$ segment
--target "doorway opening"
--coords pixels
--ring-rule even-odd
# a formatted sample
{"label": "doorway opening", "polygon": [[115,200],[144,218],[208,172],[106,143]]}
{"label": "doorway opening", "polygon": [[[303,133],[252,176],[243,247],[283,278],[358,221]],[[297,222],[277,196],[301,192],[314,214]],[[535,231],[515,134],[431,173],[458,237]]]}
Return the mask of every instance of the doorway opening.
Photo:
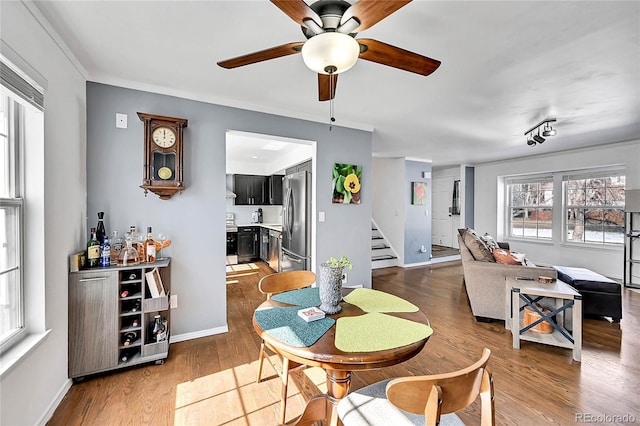
{"label": "doorway opening", "polygon": [[[226,132],[226,197],[227,241],[230,233],[237,236],[235,245],[236,253],[229,253],[229,248],[234,248],[233,244],[227,246],[227,285],[257,279],[265,274],[287,270],[287,262],[283,261],[283,246],[282,233],[283,219],[288,218],[286,208],[289,191],[285,191],[290,176],[298,172],[302,166],[308,174],[308,190],[306,194],[308,210],[305,223],[308,228],[304,239],[309,245],[304,255],[306,269],[315,269],[315,244],[311,243],[316,240],[315,217],[315,173],[316,143],[312,141],[288,138],[277,136],[230,130]],[[229,259],[235,260],[234,264],[230,264]]]}
{"label": "doorway opening", "polygon": [[449,169],[434,171],[432,175],[432,242],[431,253],[432,259],[440,258],[459,255],[459,251],[457,239],[457,230],[460,226],[460,177],[459,179],[460,170],[458,167]]}

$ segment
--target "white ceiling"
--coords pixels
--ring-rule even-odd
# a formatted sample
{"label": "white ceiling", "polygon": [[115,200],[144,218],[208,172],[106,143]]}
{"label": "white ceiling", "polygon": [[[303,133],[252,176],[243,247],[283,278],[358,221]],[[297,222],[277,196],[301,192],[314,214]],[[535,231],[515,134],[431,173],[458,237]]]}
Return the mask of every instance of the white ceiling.
{"label": "white ceiling", "polygon": [[[335,106],[336,124],[374,130],[374,155],[409,157],[430,160],[437,166],[474,163],[640,139],[640,1],[425,1],[415,0],[358,36],[372,38],[443,61],[441,67],[428,78],[363,60],[339,77]],[[293,41],[305,41],[299,26],[269,1],[52,1],[34,2],[78,59],[89,80],[328,123],[329,104],[317,100],[317,76],[305,67],[299,54],[229,70],[218,67],[215,62]],[[546,117],[557,118],[558,135],[533,148],[526,145],[523,133]]]}

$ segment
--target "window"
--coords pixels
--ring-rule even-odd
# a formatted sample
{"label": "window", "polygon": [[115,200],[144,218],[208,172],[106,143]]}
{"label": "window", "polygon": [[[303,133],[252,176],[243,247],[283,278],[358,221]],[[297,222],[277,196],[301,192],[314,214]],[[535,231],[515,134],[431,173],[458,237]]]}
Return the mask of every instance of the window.
{"label": "window", "polygon": [[[25,225],[24,221],[26,205],[25,198],[25,140],[36,140],[43,134],[44,110],[44,98],[42,86],[38,84],[7,59],[4,55],[0,53],[0,354],[23,339],[30,331],[38,329],[39,324],[33,323],[27,324],[25,318],[32,318],[31,314],[26,316],[30,301],[36,296],[36,288],[25,289],[26,276],[25,267]],[[25,295],[29,295],[30,299],[25,299]]]}
{"label": "window", "polygon": [[598,244],[624,244],[625,176],[614,172],[603,173],[579,176],[563,176],[563,183],[565,190],[565,234],[567,242]]}
{"label": "window", "polygon": [[508,206],[509,236],[514,237],[548,240],[552,238],[553,183],[552,176],[524,179],[507,180],[508,200]]}
{"label": "window", "polygon": [[24,329],[22,278],[22,252],[21,247],[23,202],[20,185],[21,180],[20,147],[20,132],[23,115],[23,107],[3,91],[0,97],[0,161],[1,167],[0,176],[0,347],[3,347]]}

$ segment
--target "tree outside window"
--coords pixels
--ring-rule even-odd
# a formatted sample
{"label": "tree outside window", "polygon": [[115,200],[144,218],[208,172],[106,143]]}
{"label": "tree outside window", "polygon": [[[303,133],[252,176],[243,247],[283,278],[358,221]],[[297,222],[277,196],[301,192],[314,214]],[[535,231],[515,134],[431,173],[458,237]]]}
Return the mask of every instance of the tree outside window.
{"label": "tree outside window", "polygon": [[623,244],[624,236],[625,176],[619,175],[597,177],[587,177],[579,179],[565,179],[566,203],[566,242],[605,244]]}
{"label": "tree outside window", "polygon": [[523,183],[522,182],[508,184],[509,195],[510,229],[510,236],[517,237],[549,240],[552,238],[553,186],[553,180],[550,178],[545,180],[539,180]]}

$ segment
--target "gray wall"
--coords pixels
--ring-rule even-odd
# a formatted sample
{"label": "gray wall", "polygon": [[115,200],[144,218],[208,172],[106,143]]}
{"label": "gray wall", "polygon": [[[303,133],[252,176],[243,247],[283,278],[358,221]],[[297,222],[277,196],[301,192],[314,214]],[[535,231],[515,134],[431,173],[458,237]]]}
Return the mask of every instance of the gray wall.
{"label": "gray wall", "polygon": [[[462,200],[463,207],[465,211],[464,218],[465,216],[465,221],[464,228],[474,228],[474,201],[475,197],[474,180],[474,167],[466,166],[464,169],[464,200]],[[458,239],[457,238],[454,234],[454,238]]]}
{"label": "gray wall", "polygon": [[[372,182],[371,173],[371,133],[334,126],[332,131],[324,124],[266,114],[118,87],[89,82],[87,88],[87,197],[88,227],[94,226],[97,220],[96,212],[104,210],[107,232],[116,229],[123,233],[131,224],[142,230],[152,225],[154,232],[166,232],[172,238],[172,293],[178,295],[178,308],[172,311],[172,335],[179,340],[219,332],[226,327],[225,239],[224,215],[226,206],[225,169],[225,131],[234,130],[317,141],[316,176],[317,181],[315,211],[325,211],[326,222],[317,223],[316,263],[344,253],[350,258],[354,266],[349,282],[371,287],[370,230]],[[142,188],[143,124],[136,115],[137,111],[189,119],[188,126],[185,130],[184,175],[186,190],[165,202],[150,192],[145,198]],[[361,164],[363,168],[362,204],[345,206],[331,203],[331,167],[334,162]],[[128,129],[115,129],[115,112],[128,114]]]}
{"label": "gray wall", "polygon": [[[405,186],[406,196],[406,213],[404,251],[404,265],[411,264],[429,262],[431,253],[431,240],[432,236],[431,229],[431,215],[432,195],[431,178],[423,178],[423,172],[431,172],[432,168],[432,164],[427,162],[411,161],[407,160],[405,163],[405,176],[406,182]],[[412,182],[427,182],[427,205],[412,205]],[[420,251],[421,246],[425,246],[427,252],[421,253]]]}

